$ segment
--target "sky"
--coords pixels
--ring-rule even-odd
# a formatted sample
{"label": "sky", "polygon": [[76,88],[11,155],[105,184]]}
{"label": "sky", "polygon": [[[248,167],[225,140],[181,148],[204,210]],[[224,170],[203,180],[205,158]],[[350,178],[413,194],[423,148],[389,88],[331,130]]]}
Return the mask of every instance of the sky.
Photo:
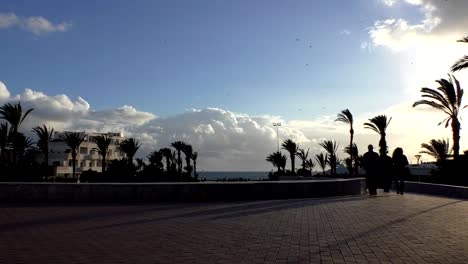
{"label": "sky", "polygon": [[[0,103],[18,102],[35,109],[23,128],[27,134],[32,126],[46,124],[58,130],[72,130],[96,132],[116,131],[139,140],[144,145],[137,155],[142,157],[177,140],[183,140],[193,145],[199,153],[199,168],[203,170],[269,170],[273,168],[265,160],[266,156],[276,150],[276,130],[271,123],[280,121],[279,140],[291,138],[314,155],[322,151],[318,144],[325,139],[336,140],[342,148],[349,143],[348,126],[333,121],[341,110],[348,108],[354,115],[357,144],[362,154],[370,143],[377,145],[379,137],[375,132],[364,129],[362,124],[379,113],[393,117],[387,133],[390,151],[401,146],[411,161],[420,150],[420,144],[433,139],[451,138],[451,130],[437,125],[444,117],[428,107],[412,108],[412,103],[420,98],[420,87],[436,88],[435,79],[446,78],[450,67],[458,58],[468,53],[468,45],[455,42],[468,34],[467,1],[458,0],[334,0],[326,1],[298,0],[293,2],[276,0],[202,1],[179,0],[169,1],[24,1],[2,0],[0,7]],[[468,124],[462,120],[461,150],[468,149],[468,135],[464,129]],[[468,70],[455,73],[461,84],[468,83]]]}

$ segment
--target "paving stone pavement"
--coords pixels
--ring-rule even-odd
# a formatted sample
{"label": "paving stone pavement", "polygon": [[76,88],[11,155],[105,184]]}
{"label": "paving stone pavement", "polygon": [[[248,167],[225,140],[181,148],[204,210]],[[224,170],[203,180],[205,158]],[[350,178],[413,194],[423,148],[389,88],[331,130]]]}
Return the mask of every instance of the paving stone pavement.
{"label": "paving stone pavement", "polygon": [[437,197],[407,194],[400,196],[392,194],[373,198],[360,196],[333,198],[242,202],[147,204],[24,205],[0,204],[0,263],[468,263],[468,201]]}

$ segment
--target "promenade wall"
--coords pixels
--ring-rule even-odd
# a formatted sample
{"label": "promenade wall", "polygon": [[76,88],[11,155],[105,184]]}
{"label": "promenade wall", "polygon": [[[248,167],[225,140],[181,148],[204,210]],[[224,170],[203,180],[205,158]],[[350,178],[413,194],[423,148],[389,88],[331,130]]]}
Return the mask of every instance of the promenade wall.
{"label": "promenade wall", "polygon": [[0,202],[129,202],[156,202],[179,201],[215,201],[238,200],[255,200],[322,197],[353,195],[363,194],[364,182],[363,178],[353,179],[308,180],[298,181],[262,181],[240,182],[205,182],[183,183],[42,183],[8,182],[0,183]]}

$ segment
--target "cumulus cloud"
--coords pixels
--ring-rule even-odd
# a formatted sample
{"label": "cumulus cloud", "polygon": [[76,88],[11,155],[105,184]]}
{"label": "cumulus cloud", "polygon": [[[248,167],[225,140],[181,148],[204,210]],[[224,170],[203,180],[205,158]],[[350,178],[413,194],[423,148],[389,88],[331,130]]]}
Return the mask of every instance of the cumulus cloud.
{"label": "cumulus cloud", "polygon": [[351,31],[346,29],[342,29],[344,30],[341,30],[339,34],[342,35],[350,35],[351,33]]}
{"label": "cumulus cloud", "polygon": [[11,28],[16,27],[30,32],[38,36],[43,35],[48,33],[59,32],[64,32],[68,30],[72,25],[72,24],[68,22],[54,23],[41,16],[21,17],[13,13],[0,13],[0,29]]}
{"label": "cumulus cloud", "polygon": [[[349,142],[349,126],[334,121],[337,115],[323,116],[314,120],[287,120],[278,116],[266,115],[250,115],[243,113],[238,113],[218,108],[193,109],[167,117],[159,117],[151,113],[140,111],[131,106],[124,106],[114,109],[95,111],[83,98],[71,99],[66,95],[57,95],[53,96],[29,89],[18,95],[11,95],[4,84],[0,82],[0,101],[15,103],[19,101],[26,108],[35,108],[23,127],[23,132],[28,133],[33,126],[46,124],[58,130],[98,132],[122,132],[127,137],[134,137],[143,144],[137,156],[144,157],[151,151],[170,146],[171,142],[182,140],[192,144],[195,150],[199,152],[199,168],[206,170],[270,170],[271,166],[264,160],[268,154],[276,151],[277,145],[276,128],[272,126],[272,122],[281,122],[282,126],[278,129],[278,137],[280,142],[288,138],[293,139],[303,148],[310,148],[311,157],[323,151],[319,144],[324,140],[336,140],[340,147],[339,157],[343,158],[347,156],[341,151]],[[362,154],[368,144],[378,144],[379,136],[374,132],[363,128],[363,123],[377,114],[385,114],[393,117],[388,132],[388,142],[391,151],[396,147],[403,147],[409,158],[418,153],[420,144],[434,138],[450,138],[450,130],[436,125],[444,117],[430,108],[412,108],[410,101],[383,110],[378,113],[368,113],[355,116],[355,140]],[[462,129],[462,150],[467,149],[465,141],[468,136]],[[468,123],[464,122],[461,127],[467,127]]]}

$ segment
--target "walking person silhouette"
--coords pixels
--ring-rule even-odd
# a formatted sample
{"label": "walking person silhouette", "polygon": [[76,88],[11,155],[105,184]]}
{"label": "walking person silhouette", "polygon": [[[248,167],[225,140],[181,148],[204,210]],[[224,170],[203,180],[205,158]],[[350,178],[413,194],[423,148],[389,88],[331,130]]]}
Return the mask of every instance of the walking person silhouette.
{"label": "walking person silhouette", "polygon": [[395,174],[395,182],[397,193],[398,194],[403,195],[404,191],[404,182],[406,177],[409,173],[409,171],[408,167],[409,163],[407,158],[403,153],[403,149],[399,147],[394,150],[392,158],[393,162],[393,166]]}
{"label": "walking person silhouette", "polygon": [[375,152],[373,150],[373,145],[369,144],[371,145],[368,145],[368,152],[365,153],[363,158],[364,168],[366,171],[366,177],[367,189],[368,187],[370,197],[373,197],[377,195],[377,186],[380,163],[379,155]]}

